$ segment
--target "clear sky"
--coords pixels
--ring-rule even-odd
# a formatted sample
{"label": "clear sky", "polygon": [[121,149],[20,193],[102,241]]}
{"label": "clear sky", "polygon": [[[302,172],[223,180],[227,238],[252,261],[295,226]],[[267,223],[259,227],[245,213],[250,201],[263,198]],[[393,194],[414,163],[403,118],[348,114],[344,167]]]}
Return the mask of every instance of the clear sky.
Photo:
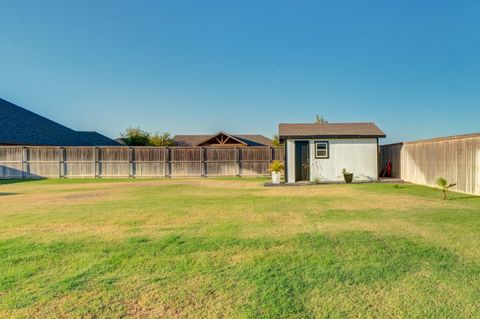
{"label": "clear sky", "polygon": [[226,132],[274,135],[279,122],[312,122],[316,114],[322,114],[331,122],[374,121],[385,131],[390,142],[480,131],[480,1],[387,1],[319,1],[224,1],[159,1],[47,1],[0,0],[0,97],[20,105],[77,130],[96,130],[114,138],[128,126],[138,126],[151,131],[168,131],[175,134]]}

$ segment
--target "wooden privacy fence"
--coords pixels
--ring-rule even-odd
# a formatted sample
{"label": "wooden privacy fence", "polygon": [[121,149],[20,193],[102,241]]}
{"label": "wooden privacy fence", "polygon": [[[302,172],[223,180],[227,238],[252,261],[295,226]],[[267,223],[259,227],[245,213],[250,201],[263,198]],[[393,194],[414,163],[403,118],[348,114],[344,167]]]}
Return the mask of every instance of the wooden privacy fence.
{"label": "wooden privacy fence", "polygon": [[435,186],[437,177],[445,177],[449,182],[458,184],[452,190],[473,194],[480,195],[480,134],[467,135],[448,137],[429,140],[410,142],[386,145],[381,146],[381,161],[383,168],[389,159],[392,163],[392,175],[412,183]]}
{"label": "wooden privacy fence", "polygon": [[284,160],[284,149],[268,147],[227,148],[199,147],[59,147],[37,146],[0,146],[0,178],[73,178],[88,177],[92,178],[113,177],[178,177],[221,176],[257,176],[269,174],[268,165],[273,160]]}

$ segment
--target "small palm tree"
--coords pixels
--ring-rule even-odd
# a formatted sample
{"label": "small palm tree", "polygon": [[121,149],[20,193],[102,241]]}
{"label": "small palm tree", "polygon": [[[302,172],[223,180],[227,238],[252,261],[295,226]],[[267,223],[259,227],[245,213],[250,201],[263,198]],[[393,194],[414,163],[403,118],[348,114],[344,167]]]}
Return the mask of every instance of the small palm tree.
{"label": "small palm tree", "polygon": [[436,181],[437,185],[442,191],[442,199],[445,200],[447,199],[447,190],[452,187],[456,185],[456,183],[449,184],[445,178],[441,177],[438,177]]}

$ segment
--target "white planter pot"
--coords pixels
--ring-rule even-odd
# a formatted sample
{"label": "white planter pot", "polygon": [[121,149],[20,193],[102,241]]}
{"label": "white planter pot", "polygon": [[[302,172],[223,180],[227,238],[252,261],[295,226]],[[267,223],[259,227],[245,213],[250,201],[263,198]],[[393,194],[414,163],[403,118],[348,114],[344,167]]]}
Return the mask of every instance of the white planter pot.
{"label": "white planter pot", "polygon": [[281,174],[280,172],[272,172],[272,184],[280,184]]}

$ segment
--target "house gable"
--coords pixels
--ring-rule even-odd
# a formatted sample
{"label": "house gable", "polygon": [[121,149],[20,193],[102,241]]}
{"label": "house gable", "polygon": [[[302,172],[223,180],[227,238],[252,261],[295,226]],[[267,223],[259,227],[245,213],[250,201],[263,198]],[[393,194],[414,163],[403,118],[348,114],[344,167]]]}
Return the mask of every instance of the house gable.
{"label": "house gable", "polygon": [[231,134],[223,132],[211,135],[175,135],[173,139],[177,146],[206,147],[260,147],[265,146],[272,147],[274,146],[272,140],[262,135],[243,135]]}
{"label": "house gable", "polygon": [[209,137],[203,141],[197,144],[197,146],[243,146],[241,147],[247,146],[247,143],[231,135],[227,134],[223,132],[220,132],[215,135]]}

